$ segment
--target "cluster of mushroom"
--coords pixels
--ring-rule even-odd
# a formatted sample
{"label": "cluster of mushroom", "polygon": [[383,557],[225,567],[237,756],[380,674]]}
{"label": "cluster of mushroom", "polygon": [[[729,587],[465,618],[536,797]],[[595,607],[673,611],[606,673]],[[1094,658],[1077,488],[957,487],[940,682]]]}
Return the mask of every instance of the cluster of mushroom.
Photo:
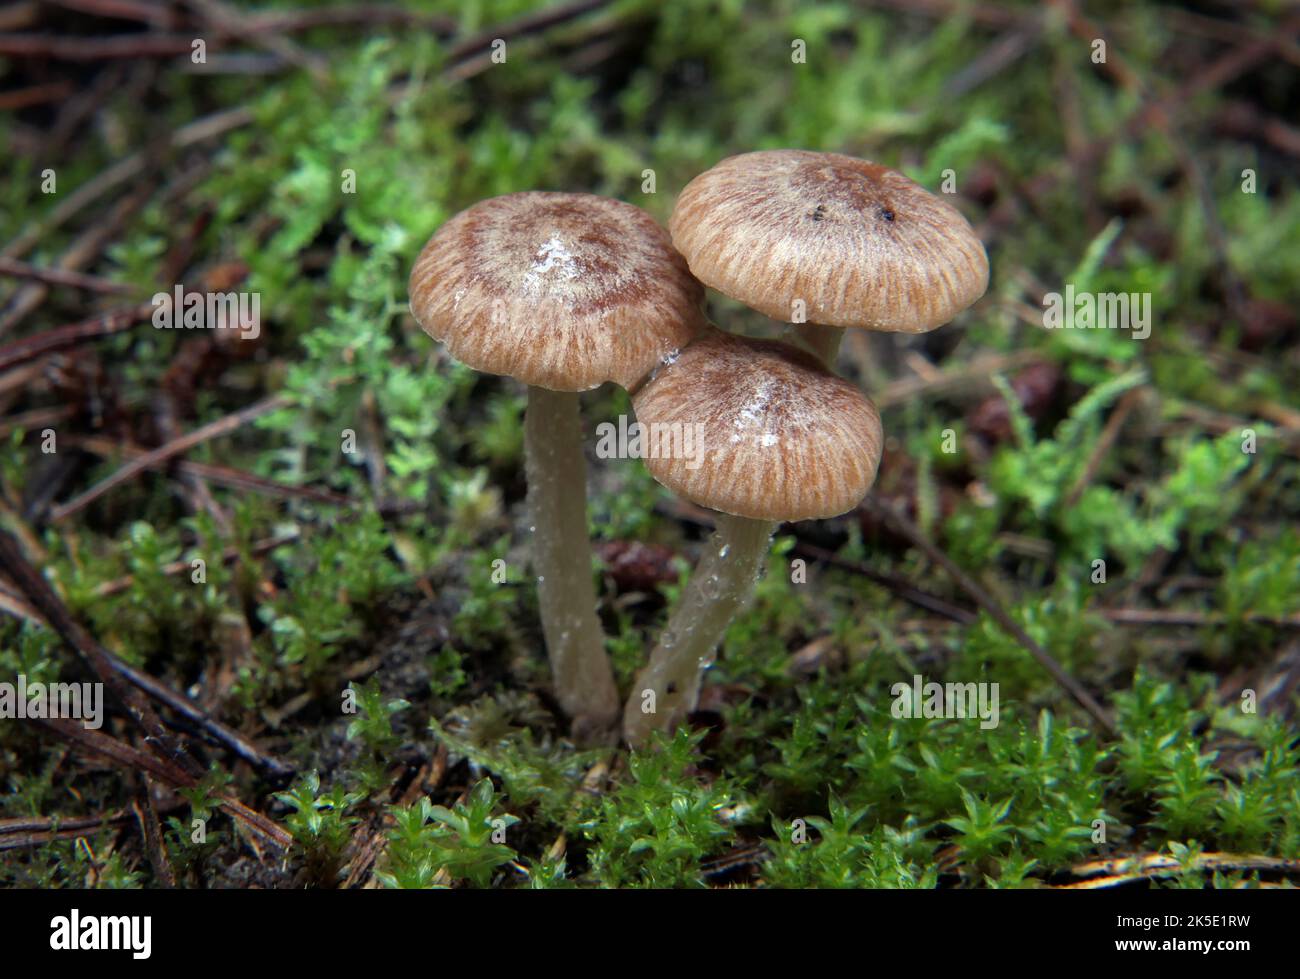
{"label": "cluster of mushroom", "polygon": [[[586,194],[525,192],[483,201],[449,220],[422,250],[410,277],[411,308],[416,320],[458,360],[478,370],[517,378],[528,386],[525,443],[533,563],[555,694],[579,741],[605,741],[618,729],[633,747],[679,724],[696,704],[702,675],[733,616],[748,603],[778,522],[835,517],[856,507],[873,484],[883,444],[878,412],[862,392],[832,371],[843,326],[920,333],[946,322],[984,293],[989,272],[983,247],[959,212],[894,170],[842,155],[781,149],[728,158],[687,184],[670,219],[671,238],[648,214],[631,205]],[[684,499],[717,512],[717,530],[621,710],[598,616],[586,522],[586,477],[578,394],[608,381],[628,389],[642,426],[684,424],[703,434],[703,458],[647,457],[652,476]],[[752,339],[722,331],[705,320],[703,283],[795,329],[795,342]]]}

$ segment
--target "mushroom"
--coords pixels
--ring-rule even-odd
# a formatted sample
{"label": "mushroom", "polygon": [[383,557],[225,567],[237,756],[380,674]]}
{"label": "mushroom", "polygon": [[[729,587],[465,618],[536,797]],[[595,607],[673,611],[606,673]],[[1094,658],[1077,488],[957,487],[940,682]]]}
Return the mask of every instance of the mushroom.
{"label": "mushroom", "polygon": [[833,362],[843,333],[837,327],[858,327],[881,331],[922,333],[947,322],[986,292],[989,272],[986,251],[961,213],[899,172],[885,166],[839,154],[786,149],[754,152],[729,157],[690,181],[679,196],[669,224],[673,240],[697,279],[775,320],[795,323],[798,336],[827,363]]}
{"label": "mushroom", "polygon": [[449,219],[427,243],[410,273],[409,291],[413,316],[430,336],[444,344],[451,356],[476,370],[514,377],[528,386],[525,443],[533,562],[538,584],[540,614],[557,698],[580,741],[599,740],[611,733],[618,720],[619,703],[597,610],[586,516],[586,475],[578,393],[611,381],[630,388],[694,336],[702,324],[703,289],[689,273],[663,229],[648,214],[632,205],[587,194],[524,192],[483,201]]}
{"label": "mushroom", "polygon": [[882,449],[882,428],[876,408],[856,386],[832,373],[810,354],[782,341],[749,339],[711,328],[672,361],[659,368],[633,397],[638,423],[653,432],[656,426],[699,425],[705,451],[702,460],[650,456],[644,461],[655,479],[688,501],[717,511],[716,530],[647,664],[638,677],[624,710],[624,739],[633,746],[642,745],[653,730],[670,730],[696,706],[702,669],[707,666],[731,619],[750,599],[777,522],[834,517],[857,506],[874,481]]}

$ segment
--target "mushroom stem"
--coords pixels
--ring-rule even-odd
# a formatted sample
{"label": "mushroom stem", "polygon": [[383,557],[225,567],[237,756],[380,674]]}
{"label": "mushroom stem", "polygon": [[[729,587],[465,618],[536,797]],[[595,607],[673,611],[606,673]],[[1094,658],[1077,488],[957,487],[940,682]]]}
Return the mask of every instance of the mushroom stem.
{"label": "mushroom stem", "polygon": [[710,663],[730,621],[750,602],[776,523],[718,513],[716,520],[717,531],[711,538],[645,668],[639,674],[624,709],[624,738],[633,748],[644,744],[653,731],[672,731],[697,705],[703,671]]}
{"label": "mushroom stem", "polygon": [[555,694],[564,712],[573,719],[573,736],[583,742],[603,740],[616,726],[620,706],[599,618],[592,572],[592,552],[586,520],[586,462],[583,452],[578,394],[529,386],[525,425],[527,499],[532,527],[532,560],[537,579],[541,622],[551,667]]}
{"label": "mushroom stem", "polygon": [[845,332],[843,328],[827,326],[807,322],[794,324],[794,331],[804,347],[817,356],[832,370]]}

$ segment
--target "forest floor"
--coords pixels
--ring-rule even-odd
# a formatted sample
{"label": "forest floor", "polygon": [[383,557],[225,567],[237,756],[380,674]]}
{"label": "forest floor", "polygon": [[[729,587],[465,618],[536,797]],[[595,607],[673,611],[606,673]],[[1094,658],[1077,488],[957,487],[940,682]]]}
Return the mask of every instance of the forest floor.
{"label": "forest floor", "polygon": [[[0,886],[775,886],[779,887],[1274,886],[1300,881],[1300,285],[1299,19],[1266,2],[1191,5],[974,2],[562,4],[539,14],[517,0],[402,6],[297,7],[277,0],[253,8],[206,2],[146,24],[134,5],[17,5],[0,44],[0,440],[0,682],[116,679],[130,707],[92,731],[77,723],[0,721]],[[413,257],[441,222],[478,199],[525,189],[581,190],[626,199],[665,221],[684,183],[730,153],[777,147],[835,150],[893,165],[958,205],[987,246],[992,270],[988,295],[954,323],[925,336],[850,335],[840,366],[879,406],[888,442],[876,489],[854,514],[780,528],[753,605],[731,626],[689,728],[645,751],[575,747],[551,694],[526,555],[521,388],[457,365],[410,320],[405,285]],[[590,510],[610,652],[625,693],[709,535],[709,515],[673,499],[636,460],[592,460]],[[150,296],[176,288],[258,296],[259,334],[154,329]],[[1043,299],[1067,290],[1148,297],[1150,330],[1045,330]],[[999,721],[896,716],[896,683],[997,683]],[[724,329],[775,336],[777,325],[715,294],[709,312]],[[625,393],[605,387],[582,397],[588,428],[631,412]]]}

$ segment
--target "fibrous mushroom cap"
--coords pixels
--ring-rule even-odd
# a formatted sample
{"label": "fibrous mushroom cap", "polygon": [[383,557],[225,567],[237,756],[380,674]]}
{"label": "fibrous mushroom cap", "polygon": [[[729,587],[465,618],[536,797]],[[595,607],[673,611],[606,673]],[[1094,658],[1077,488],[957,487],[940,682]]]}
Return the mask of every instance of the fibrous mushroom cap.
{"label": "fibrous mushroom cap", "polygon": [[682,191],[670,220],[672,239],[695,275],[707,285],[777,320],[798,322],[800,311],[813,324],[915,333],[928,331],[946,322],[981,297],[989,284],[985,250],[962,214],[902,174],[883,166],[840,154],[777,149],[732,156],[692,180]]}
{"label": "fibrous mushroom cap", "polygon": [[525,383],[561,391],[582,391],[611,380],[627,388],[645,376],[661,360],[689,342],[702,325],[703,292],[664,231],[649,214],[632,205],[588,194],[523,192],[485,200],[452,217],[427,243],[410,274],[409,291],[412,314],[430,336],[444,343],[453,357],[478,370],[515,377]]}
{"label": "fibrous mushroom cap", "polygon": [[783,342],[740,337],[711,328],[673,361],[659,368],[634,396],[634,408],[648,446],[661,448],[675,438],[684,446],[688,432],[701,438],[702,455],[677,453],[668,458],[648,448],[645,463],[656,480],[687,500],[727,513],[757,519],[785,521],[834,517],[858,505],[873,483],[882,450],[882,429],[876,408],[854,385],[826,370],[817,359]]}

